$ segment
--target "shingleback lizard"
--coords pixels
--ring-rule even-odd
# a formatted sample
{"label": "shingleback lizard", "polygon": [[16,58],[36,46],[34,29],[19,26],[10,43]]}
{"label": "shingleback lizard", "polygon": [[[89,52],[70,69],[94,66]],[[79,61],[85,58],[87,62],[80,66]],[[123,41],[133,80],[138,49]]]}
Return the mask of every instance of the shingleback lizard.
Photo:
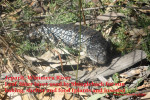
{"label": "shingleback lizard", "polygon": [[[48,24],[47,25],[43,25],[37,28],[29,34],[30,37],[34,36],[37,37],[42,36],[42,37],[50,39],[50,41],[56,42],[56,43],[60,41],[66,45],[73,48],[78,49],[79,49],[80,45],[80,34],[79,29],[80,31],[80,27],[79,25],[69,24],[60,24],[56,25]],[[100,32],[94,30],[90,28],[83,26],[81,26],[81,48],[83,51],[83,48],[86,55],[86,57],[90,58],[93,61],[99,64],[105,64],[108,60],[108,43],[103,37]]]}

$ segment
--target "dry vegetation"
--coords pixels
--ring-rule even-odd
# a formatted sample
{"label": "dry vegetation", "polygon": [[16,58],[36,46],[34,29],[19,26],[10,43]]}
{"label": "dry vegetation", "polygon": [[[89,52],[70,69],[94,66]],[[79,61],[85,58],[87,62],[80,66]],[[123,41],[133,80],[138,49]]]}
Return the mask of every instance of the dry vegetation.
{"label": "dry vegetation", "polygon": [[[101,100],[124,100],[131,99],[136,100],[139,98],[143,99],[147,98],[150,93],[150,87],[149,76],[150,72],[149,68],[150,52],[150,1],[148,0],[76,0],[2,0],[0,3],[0,67],[0,99],[5,100],[9,99],[16,100],[64,100],[96,100],[101,98]],[[81,24],[94,29],[101,32],[106,39],[111,42],[112,46],[112,51],[111,55],[115,55],[109,65],[103,66],[97,66],[90,63],[86,61],[78,62],[79,58],[75,55],[76,51],[69,48],[62,49],[54,46],[50,41],[46,41],[42,42],[40,40],[32,41],[29,40],[28,37],[29,32],[36,27],[43,24],[64,24],[71,23],[80,24],[81,21]],[[92,86],[88,87],[76,86],[36,86],[33,84],[30,86],[20,86],[19,82],[30,83],[60,83],[60,80],[32,80],[27,78],[32,75],[40,77],[45,77],[52,76],[71,77],[71,79],[61,80],[62,84],[64,82],[68,83],[75,82],[85,83],[89,82],[100,83],[107,83],[105,82],[114,83],[121,83],[124,85],[117,86],[113,85],[109,86]],[[88,91],[90,92],[76,92],[76,93],[64,91],[69,89],[73,92],[73,89],[78,89],[82,90],[87,89],[93,90],[108,89],[125,89],[125,93],[119,92],[109,92],[111,93]],[[25,91],[30,88],[35,89],[50,89],[52,90],[57,89],[57,90],[61,89],[61,92],[27,92],[23,93],[19,92],[6,92],[6,89],[16,89]],[[17,84],[14,86],[6,86],[6,84],[13,83],[15,84],[16,80],[13,81],[9,80],[5,80],[5,76],[12,77],[17,77],[21,75],[27,80],[17,80]],[[146,96],[124,95],[117,96],[113,94],[131,94],[133,93],[140,93],[147,94]],[[79,2],[82,3],[80,11]],[[65,57],[61,55],[66,55]]]}

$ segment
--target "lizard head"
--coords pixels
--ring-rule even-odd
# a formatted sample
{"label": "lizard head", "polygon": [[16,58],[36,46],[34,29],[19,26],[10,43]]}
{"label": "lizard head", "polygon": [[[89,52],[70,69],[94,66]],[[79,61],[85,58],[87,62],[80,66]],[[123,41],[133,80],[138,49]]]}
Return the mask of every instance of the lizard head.
{"label": "lizard head", "polygon": [[108,46],[107,42],[103,37],[99,35],[94,35],[96,36],[92,36],[89,40],[89,42],[87,46],[87,56],[93,61],[99,64],[106,64],[107,60],[108,60],[107,57],[108,56],[107,53],[107,46]]}
{"label": "lizard head", "polygon": [[50,37],[48,36],[49,34],[47,33],[50,33],[48,27],[47,29],[46,25],[42,25],[44,26],[35,27],[32,31],[30,31],[28,36],[26,37],[30,39],[29,40],[33,41],[40,40],[45,40],[43,39]]}

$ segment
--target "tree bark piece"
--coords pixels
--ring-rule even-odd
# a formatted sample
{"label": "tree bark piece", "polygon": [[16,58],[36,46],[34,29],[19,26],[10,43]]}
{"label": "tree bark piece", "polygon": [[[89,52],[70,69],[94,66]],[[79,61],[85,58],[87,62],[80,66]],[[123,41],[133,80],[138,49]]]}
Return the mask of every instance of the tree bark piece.
{"label": "tree bark piece", "polygon": [[146,57],[146,53],[144,51],[140,50],[136,50],[132,52],[121,57],[119,57],[113,60],[111,64],[108,66],[100,68],[98,68],[92,72],[90,73],[89,73],[80,79],[80,81],[83,81],[81,82],[85,81],[95,78],[99,77],[97,76],[102,76],[106,77],[111,75],[117,72],[118,72],[122,71],[130,67],[143,59],[147,58]]}

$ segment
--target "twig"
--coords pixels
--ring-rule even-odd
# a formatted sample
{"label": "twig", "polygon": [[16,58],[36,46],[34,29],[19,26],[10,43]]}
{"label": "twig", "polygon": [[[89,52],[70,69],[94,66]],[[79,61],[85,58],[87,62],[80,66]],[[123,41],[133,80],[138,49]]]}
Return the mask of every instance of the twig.
{"label": "twig", "polygon": [[[84,11],[91,10],[101,9],[109,7],[121,7],[133,9],[144,9],[144,7],[142,8],[136,7],[124,6],[112,5],[114,6],[103,6],[99,7],[87,8],[83,9]],[[146,9],[150,9],[150,8],[148,8]]]}
{"label": "twig", "polygon": [[58,51],[54,50],[54,52],[56,52],[58,54],[59,58],[61,64],[62,72],[64,72],[63,67],[62,60],[60,55]]}
{"label": "twig", "polygon": [[[130,96],[128,95],[123,96],[120,98],[116,100],[123,100],[133,96],[135,96],[131,94]],[[140,91],[133,93],[135,94],[139,94],[143,93],[150,92],[150,89],[146,90]]]}

